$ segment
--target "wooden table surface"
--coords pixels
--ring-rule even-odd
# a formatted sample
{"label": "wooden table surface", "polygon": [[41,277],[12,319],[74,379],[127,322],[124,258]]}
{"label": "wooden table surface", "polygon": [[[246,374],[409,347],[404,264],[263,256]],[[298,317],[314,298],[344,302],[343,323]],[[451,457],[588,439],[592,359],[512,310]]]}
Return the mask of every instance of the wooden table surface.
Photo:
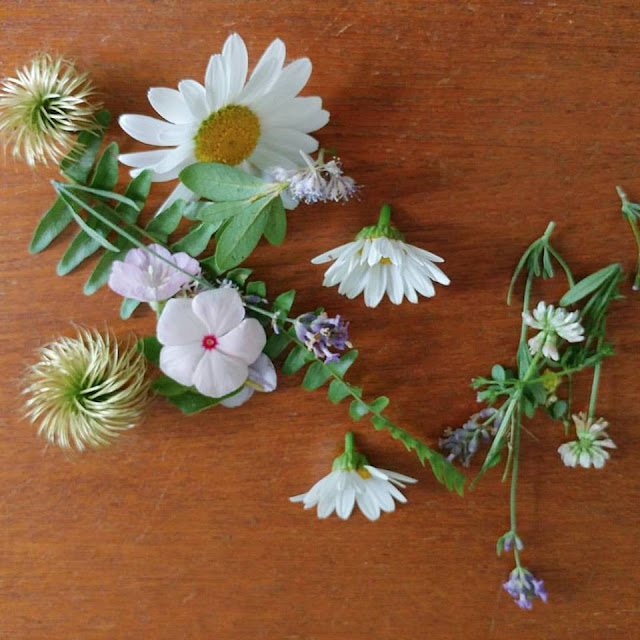
{"label": "wooden table surface", "polygon": [[[545,581],[551,600],[523,613],[500,587],[512,567],[511,558],[495,558],[495,539],[508,528],[508,491],[496,470],[463,499],[448,493],[396,442],[357,423],[357,440],[373,464],[416,476],[421,482],[405,491],[410,503],[372,524],[358,514],[347,522],[319,519],[286,498],[305,490],[326,472],[351,423],[345,410],[299,388],[299,377],[280,378],[280,390],[233,411],[217,408],[187,419],[157,399],[144,423],[111,448],[72,459],[42,442],[20,415],[20,378],[37,345],[71,331],[70,321],[144,335],[155,331],[150,313],[120,321],[117,297],[105,288],[89,299],[81,293],[89,265],[62,279],[54,271],[72,229],[43,254],[31,257],[26,250],[35,223],[51,201],[50,170],[32,171],[7,159],[2,174],[2,372],[0,637],[13,640],[130,639],[407,640],[546,639],[627,640],[640,637],[638,533],[640,418],[638,304],[628,282],[609,322],[619,355],[605,364],[599,404],[619,448],[602,472],[565,469],[555,449],[565,439],[557,425],[541,417],[529,426],[536,438],[524,437],[519,503],[526,564]],[[581,276],[613,260],[633,269],[635,244],[619,213],[616,183],[640,200],[640,11],[635,2],[504,2],[497,0],[462,2],[292,2],[5,0],[0,7],[3,38],[0,73],[10,75],[36,51],[65,53],[91,72],[111,113],[151,113],[145,94],[149,86],[173,86],[186,76],[202,80],[208,58],[234,30],[246,38],[252,65],[274,36],[286,41],[288,58],[310,56],[315,68],[305,94],[322,96],[332,122],[317,134],[323,146],[338,148],[346,169],[364,186],[359,202],[299,209],[290,214],[288,239],[281,249],[262,245],[250,261],[272,290],[298,289],[298,313],[321,304],[352,319],[352,340],[362,352],[351,378],[372,393],[387,392],[396,421],[434,446],[445,425],[458,426],[477,408],[468,380],[513,357],[519,323],[519,309],[505,306],[506,285],[521,251],[555,219],[555,241]],[[389,201],[408,240],[442,254],[453,285],[415,306],[383,304],[374,311],[320,286],[322,270],[308,260],[373,222],[383,201]],[[141,148],[114,126],[109,133],[125,152]],[[579,381],[578,404],[586,402],[589,379]],[[537,294],[551,297],[563,291],[560,282]],[[169,190],[165,184],[153,192],[154,207]]]}

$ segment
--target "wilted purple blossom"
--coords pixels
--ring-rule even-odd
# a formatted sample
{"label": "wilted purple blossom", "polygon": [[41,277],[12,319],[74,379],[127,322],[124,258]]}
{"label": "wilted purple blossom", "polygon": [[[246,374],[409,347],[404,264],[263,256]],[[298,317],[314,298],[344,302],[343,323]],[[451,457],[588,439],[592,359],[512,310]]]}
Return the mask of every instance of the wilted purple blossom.
{"label": "wilted purple blossom", "polygon": [[543,581],[536,579],[528,569],[516,567],[510,574],[508,581],[503,584],[503,588],[514,598],[514,602],[522,609],[532,610],[532,600],[537,597],[546,603],[548,598],[548,594],[545,590]]}
{"label": "wilted purple blossom", "polygon": [[[115,292],[124,297],[146,302],[153,302],[166,300],[172,297],[184,287],[190,284],[195,276],[199,275],[201,271],[199,262],[184,252],[173,254],[165,248],[157,244],[152,244],[147,248],[166,259],[164,260],[144,249],[131,249],[126,255],[123,261],[114,261],[112,265],[108,285]],[[173,267],[172,264],[183,270],[181,271]]]}
{"label": "wilted purple blossom", "polygon": [[463,466],[468,467],[473,456],[477,451],[481,441],[488,442],[495,433],[500,423],[500,417],[496,416],[493,420],[485,424],[486,421],[497,413],[496,409],[489,407],[472,415],[462,427],[455,429],[447,428],[444,433],[445,437],[439,440],[439,449],[449,451],[447,458],[450,462],[458,458]]}
{"label": "wilted purple blossom", "polygon": [[303,200],[308,204],[317,202],[336,201],[347,201],[355,194],[358,188],[353,179],[343,174],[340,160],[336,158],[324,163],[323,151],[318,152],[318,158],[314,161],[306,152],[300,151],[306,166],[296,169],[273,168],[268,172],[273,179],[282,182],[289,182],[287,192],[295,201]]}
{"label": "wilted purple blossom", "polygon": [[307,349],[320,358],[324,358],[325,362],[329,362],[339,359],[339,355],[330,349],[341,351],[352,346],[348,339],[348,331],[349,323],[343,321],[339,315],[332,319],[324,312],[318,314],[311,312],[302,315],[297,318],[295,324],[296,334],[299,340],[304,343]]}

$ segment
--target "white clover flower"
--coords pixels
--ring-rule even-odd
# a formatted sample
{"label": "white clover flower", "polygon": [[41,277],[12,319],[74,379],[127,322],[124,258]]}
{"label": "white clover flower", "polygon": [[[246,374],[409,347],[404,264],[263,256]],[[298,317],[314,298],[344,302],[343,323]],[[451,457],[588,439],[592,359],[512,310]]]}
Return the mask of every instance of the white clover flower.
{"label": "white clover flower", "polygon": [[202,291],[193,298],[174,298],[168,301],[158,321],[157,330],[157,339],[163,346],[160,353],[160,369],[169,377],[186,386],[194,386],[201,394],[219,399],[237,390],[245,384],[249,375],[249,366],[257,360],[266,342],[266,334],[258,321],[252,318],[245,318],[245,311],[240,294],[233,289],[226,287],[219,289]]}
{"label": "white clover flower", "polygon": [[[133,168],[130,175],[135,176],[145,169],[152,169],[154,181],[162,182],[176,179],[182,169],[198,161],[223,163],[238,167],[250,173],[260,173],[274,166],[295,169],[299,160],[299,151],[314,152],[319,143],[309,134],[328,123],[329,113],[323,109],[320,97],[296,97],[308,82],[312,67],[309,58],[298,59],[283,68],[286,50],[283,42],[277,38],[270,44],[247,81],[248,55],[244,40],[237,34],[233,34],[226,40],[221,54],[211,56],[205,75],[204,86],[193,80],[184,80],[178,84],[178,90],[166,88],[151,88],[148,93],[150,104],[164,120],[141,115],[123,114],[119,120],[121,127],[136,140],[165,149],[120,155],[120,161]],[[164,209],[177,199],[194,200],[194,194],[180,183],[163,206]]]}
{"label": "white clover flower", "polygon": [[288,169],[277,167],[272,169],[267,172],[275,181],[288,182],[290,186],[281,194],[286,198],[290,198],[293,203],[303,200],[306,204],[331,201],[348,201],[359,189],[351,177],[344,175],[339,159],[334,159],[327,162],[324,161],[324,150],[320,149],[316,161],[303,151],[299,151],[306,165],[302,168]]}
{"label": "white clover flower", "polygon": [[396,472],[380,469],[369,465],[365,456],[353,450],[353,435],[350,431],[345,438],[345,453],[335,459],[332,471],[315,484],[308,492],[289,498],[293,502],[302,502],[306,510],[317,505],[317,516],[322,519],[327,518],[335,511],[339,518],[346,520],[352,513],[355,503],[368,520],[374,521],[379,518],[381,511],[390,513],[395,510],[395,501],[406,503],[406,499],[397,487],[406,488],[405,483],[415,483],[417,480]]}
{"label": "white clover flower", "polygon": [[617,448],[615,443],[611,440],[606,432],[609,423],[602,418],[595,421],[588,419],[585,413],[581,412],[577,415],[572,415],[578,439],[561,445],[558,450],[565,466],[576,467],[578,464],[584,468],[602,468],[610,455],[607,449]]}
{"label": "white clover flower", "polygon": [[338,293],[353,299],[363,292],[366,306],[375,307],[379,304],[386,293],[393,304],[400,304],[405,296],[412,303],[418,303],[418,293],[428,298],[435,295],[434,281],[447,286],[451,280],[433,263],[445,261],[437,255],[406,243],[401,233],[390,225],[390,208],[384,204],[377,226],[364,228],[353,241],[326,252],[312,259],[311,263],[318,264],[335,261],[325,272],[323,285],[329,287],[339,284]]}
{"label": "white clover flower", "polygon": [[567,312],[563,307],[556,308],[552,305],[547,306],[544,301],[540,301],[532,313],[526,311],[522,313],[525,325],[541,331],[528,341],[529,349],[532,356],[541,351],[544,357],[557,361],[559,357],[556,338],[558,336],[568,342],[579,342],[584,340],[584,329],[579,321],[579,311]]}

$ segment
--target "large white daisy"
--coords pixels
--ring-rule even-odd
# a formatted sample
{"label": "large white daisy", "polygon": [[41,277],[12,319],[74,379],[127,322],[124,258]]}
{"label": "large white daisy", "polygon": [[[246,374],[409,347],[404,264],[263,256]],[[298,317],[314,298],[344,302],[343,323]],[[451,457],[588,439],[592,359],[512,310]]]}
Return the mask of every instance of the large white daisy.
{"label": "large white daisy", "polygon": [[[131,137],[145,144],[163,147],[159,150],[122,154],[119,161],[133,168],[130,174],[134,177],[145,169],[153,170],[153,180],[159,182],[175,180],[182,169],[198,161],[223,163],[239,167],[250,173],[259,174],[272,167],[295,169],[299,163],[300,151],[311,153],[318,149],[318,141],[308,134],[322,127],[328,122],[329,116],[319,97],[296,97],[310,78],[312,67],[309,58],[301,58],[283,67],[286,51],[284,43],[279,39],[274,40],[264,53],[247,81],[248,55],[244,40],[237,34],[233,34],[226,40],[221,54],[211,55],[203,85],[191,79],[180,81],[178,90],[167,88],[150,88],[147,95],[153,108],[164,120],[143,115],[125,114],[119,118],[120,125]],[[180,183],[164,204],[163,209],[179,198],[190,200],[195,198],[194,194]]]}

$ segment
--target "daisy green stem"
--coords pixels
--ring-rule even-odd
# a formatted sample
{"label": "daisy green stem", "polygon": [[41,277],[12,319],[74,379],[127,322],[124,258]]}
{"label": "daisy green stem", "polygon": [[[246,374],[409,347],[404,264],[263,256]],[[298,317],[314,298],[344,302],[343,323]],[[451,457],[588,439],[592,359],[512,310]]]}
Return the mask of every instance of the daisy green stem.
{"label": "daisy green stem", "polygon": [[346,454],[353,455],[355,449],[354,442],[354,436],[353,432],[349,431],[345,435],[345,445],[344,449]]}
{"label": "daisy green stem", "polygon": [[381,209],[379,219],[377,224],[378,228],[387,227],[390,225],[391,215],[391,208],[389,204],[384,204]]}
{"label": "daisy green stem", "polygon": [[594,372],[592,384],[590,400],[588,413],[588,417],[590,420],[594,418],[595,414],[597,399],[598,390],[602,363],[598,362],[594,367]]}

